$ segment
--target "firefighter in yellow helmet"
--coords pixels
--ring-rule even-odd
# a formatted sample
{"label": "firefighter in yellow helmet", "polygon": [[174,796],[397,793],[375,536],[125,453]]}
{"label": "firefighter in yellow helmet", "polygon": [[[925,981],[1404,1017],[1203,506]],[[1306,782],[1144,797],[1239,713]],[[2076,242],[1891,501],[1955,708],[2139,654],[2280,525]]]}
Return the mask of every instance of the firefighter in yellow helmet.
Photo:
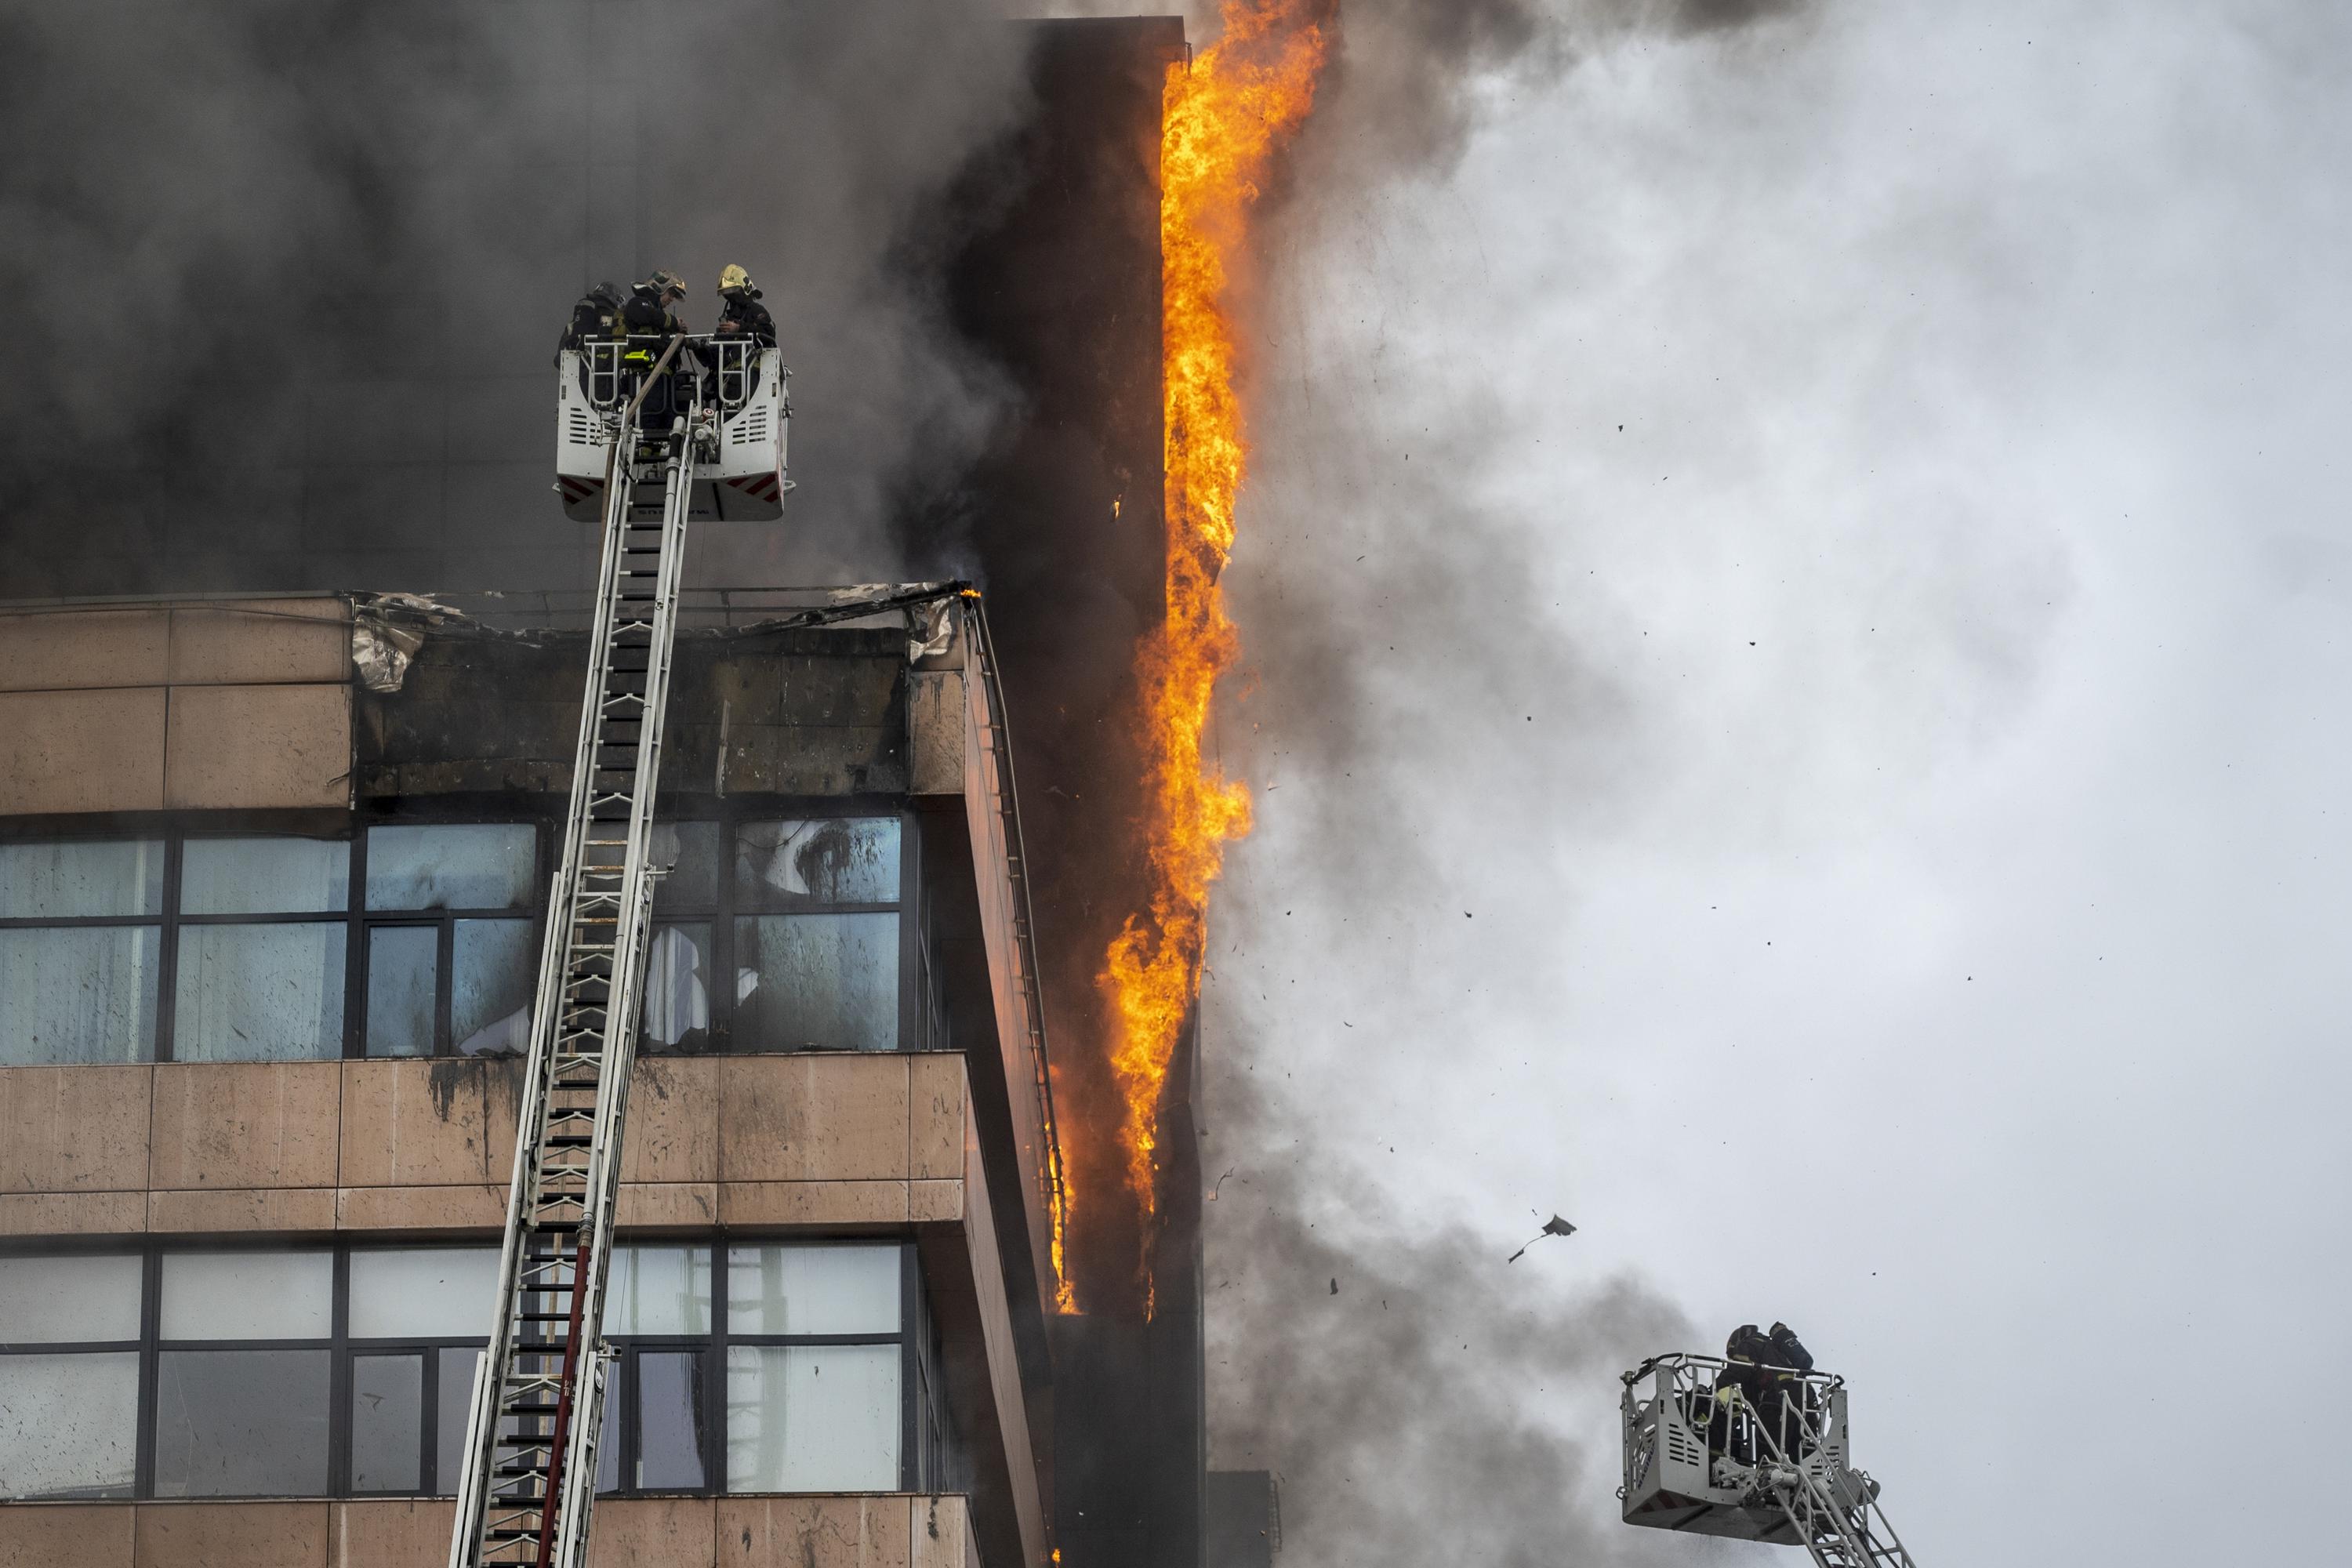
{"label": "firefighter in yellow helmet", "polygon": [[762,294],[741,266],[730,264],[722,269],[718,289],[723,305],[715,333],[721,341],[748,338],[761,347],[774,347],[778,342],[773,317],[759,301]]}

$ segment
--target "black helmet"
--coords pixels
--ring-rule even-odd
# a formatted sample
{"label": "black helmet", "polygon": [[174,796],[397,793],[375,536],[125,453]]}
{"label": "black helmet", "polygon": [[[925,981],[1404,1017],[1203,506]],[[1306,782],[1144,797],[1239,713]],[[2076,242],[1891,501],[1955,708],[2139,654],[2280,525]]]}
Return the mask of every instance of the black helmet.
{"label": "black helmet", "polygon": [[1751,1323],[1739,1326],[1727,1337],[1725,1352],[1727,1359],[1757,1362],[1762,1359],[1762,1353],[1768,1350],[1769,1342],[1757,1325]]}
{"label": "black helmet", "polygon": [[588,298],[610,309],[618,309],[625,303],[625,298],[617,284],[610,281],[599,281],[589,290]]}

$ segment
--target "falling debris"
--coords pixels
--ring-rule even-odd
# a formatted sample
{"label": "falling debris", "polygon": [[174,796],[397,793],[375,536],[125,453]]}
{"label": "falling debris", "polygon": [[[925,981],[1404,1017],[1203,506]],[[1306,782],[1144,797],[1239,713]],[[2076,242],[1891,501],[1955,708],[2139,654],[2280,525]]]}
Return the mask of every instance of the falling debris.
{"label": "falling debris", "polygon": [[1543,1226],[1538,1235],[1507,1258],[1507,1263],[1516,1262],[1532,1245],[1547,1237],[1568,1237],[1573,1235],[1578,1227],[1556,1214]]}
{"label": "falling debris", "polygon": [[1335,1297],[1339,1292],[1336,1278],[1331,1278],[1329,1284],[1329,1293]]}

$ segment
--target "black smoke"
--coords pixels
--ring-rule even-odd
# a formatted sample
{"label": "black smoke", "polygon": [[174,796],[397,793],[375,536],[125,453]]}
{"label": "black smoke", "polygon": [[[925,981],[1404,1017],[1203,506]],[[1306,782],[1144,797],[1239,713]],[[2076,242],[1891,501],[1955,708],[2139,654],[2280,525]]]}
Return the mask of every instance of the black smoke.
{"label": "black smoke", "polygon": [[571,302],[592,282],[670,267],[689,279],[688,324],[709,325],[718,267],[740,261],[765,287],[796,374],[795,468],[815,485],[795,531],[705,530],[694,571],[708,580],[891,576],[1001,413],[1002,385],[944,325],[937,264],[956,175],[1025,113],[1017,43],[991,6],[932,0],[880,7],[529,0],[509,5],[261,0],[195,7],[157,0],[95,0],[76,6],[14,7],[0,21],[0,286],[11,302],[10,374],[0,379],[0,523],[19,595],[216,588],[568,586],[584,573],[585,540],[550,500],[551,349]]}

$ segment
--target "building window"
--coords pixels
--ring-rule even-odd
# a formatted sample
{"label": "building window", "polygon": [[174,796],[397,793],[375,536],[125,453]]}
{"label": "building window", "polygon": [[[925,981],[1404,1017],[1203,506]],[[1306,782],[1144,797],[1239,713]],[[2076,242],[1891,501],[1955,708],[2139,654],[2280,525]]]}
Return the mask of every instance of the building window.
{"label": "building window", "polygon": [[[547,874],[543,832],[531,822],[373,824],[346,837],[190,832],[126,839],[0,843],[0,1065],[520,1055],[528,1051]],[[640,1032],[646,1052],[893,1050],[940,1047],[940,986],[909,908],[914,859],[898,817],[759,816],[656,826],[650,850],[658,868]]]}
{"label": "building window", "polygon": [[654,862],[673,867],[656,886],[642,1031],[644,1049],[654,1052],[727,1048],[744,1051],[895,1050],[901,1047],[904,885],[901,822],[895,816],[744,819],[663,825],[655,831]]}
{"label": "building window", "polygon": [[[494,1247],[349,1247],[0,1254],[0,1496],[10,1500],[449,1495],[455,1489],[499,1258]],[[793,1243],[624,1245],[616,1249],[606,1299],[605,1336],[616,1348],[600,1454],[600,1489],[622,1493],[886,1491],[954,1484],[937,1353],[911,1246],[896,1241]]]}
{"label": "building window", "polygon": [[0,1065],[333,1059],[349,1054],[402,1056],[525,1050],[535,967],[541,832],[530,822],[374,826],[352,837],[186,834],[123,839],[0,843]]}
{"label": "building window", "polygon": [[538,954],[531,911],[539,901],[537,831],[527,824],[382,825],[364,835],[366,1003],[363,1055],[385,1057],[522,1053],[529,1048],[529,1020]]}
{"label": "building window", "polygon": [[0,1064],[135,1062],[150,1059],[154,1047],[161,990],[165,846],[160,839],[0,844]]}
{"label": "building window", "polygon": [[287,837],[187,838],[180,847],[172,1058],[183,1061],[318,1059],[343,1055],[351,851],[348,842]]}

